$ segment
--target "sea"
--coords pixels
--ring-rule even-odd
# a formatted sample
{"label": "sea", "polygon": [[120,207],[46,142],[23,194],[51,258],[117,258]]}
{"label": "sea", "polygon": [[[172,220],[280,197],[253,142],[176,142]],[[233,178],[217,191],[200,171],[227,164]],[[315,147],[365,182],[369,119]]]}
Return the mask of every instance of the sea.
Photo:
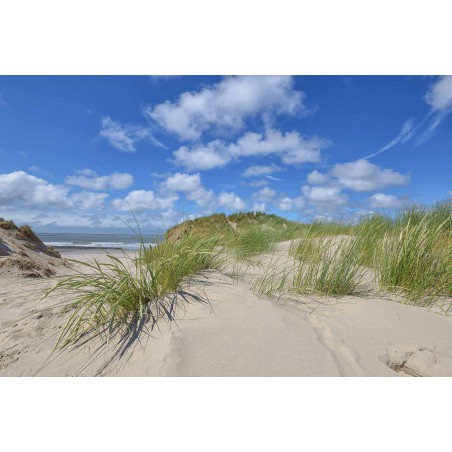
{"label": "sea", "polygon": [[101,234],[79,233],[37,233],[38,237],[47,245],[57,248],[86,248],[109,249],[138,250],[142,239],[143,243],[147,246],[152,246],[163,240],[163,235],[154,235],[144,234],[140,237],[134,234]]}

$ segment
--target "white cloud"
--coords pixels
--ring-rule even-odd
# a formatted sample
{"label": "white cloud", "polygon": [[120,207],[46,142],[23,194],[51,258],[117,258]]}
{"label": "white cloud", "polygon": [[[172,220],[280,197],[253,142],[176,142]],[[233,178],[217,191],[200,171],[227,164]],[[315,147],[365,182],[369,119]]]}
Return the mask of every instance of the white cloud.
{"label": "white cloud", "polygon": [[110,189],[125,189],[131,186],[134,182],[133,176],[127,173],[115,173],[105,176],[99,176],[93,171],[89,169],[78,170],[78,175],[65,177],[65,183],[69,185],[80,187],[86,190],[91,190],[100,191]]}
{"label": "white cloud", "polygon": [[194,202],[201,208],[203,213],[207,215],[208,214],[213,213],[216,207],[217,203],[216,197],[214,193],[211,189],[207,189],[202,186],[194,191],[187,194],[187,199]]}
{"label": "white cloud", "polygon": [[[57,228],[70,228],[78,231],[82,228],[94,228],[97,230],[104,228],[122,229],[126,227],[125,224],[129,224],[133,227],[136,227],[135,220],[131,215],[121,214],[109,214],[104,211],[92,213],[86,213],[67,211],[59,211],[50,215],[45,214],[41,211],[28,209],[28,210],[9,209],[11,210],[1,210],[4,217],[13,219],[17,224],[21,224],[25,223],[29,224],[34,228],[44,230],[48,228],[53,231]],[[164,229],[169,227],[177,222],[177,213],[171,210],[150,215],[147,213],[141,215],[137,213],[136,218],[142,230],[149,229],[153,231]]]}
{"label": "white cloud", "polygon": [[265,212],[266,210],[266,204],[265,202],[261,203],[254,202],[252,210],[255,212]]}
{"label": "white cloud", "polygon": [[230,211],[235,211],[244,210],[246,207],[246,203],[238,196],[234,193],[228,192],[222,192],[217,197],[212,190],[201,187],[197,190],[187,194],[187,199],[194,201],[205,215],[213,213],[218,207],[222,207]]}
{"label": "white cloud", "polygon": [[72,195],[71,200],[75,203],[78,208],[85,210],[90,210],[92,209],[97,210],[103,208],[105,199],[109,196],[107,193],[98,193],[84,192],[80,192]]}
{"label": "white cloud", "polygon": [[0,93],[0,107],[7,106],[7,104],[5,100],[4,99]]}
{"label": "white cloud", "polygon": [[370,202],[370,208],[397,208],[403,205],[404,201],[394,196],[381,193],[376,193],[369,198]]}
{"label": "white cloud", "polygon": [[249,186],[252,187],[257,187],[264,186],[269,184],[268,180],[264,179],[260,179],[248,183]]}
{"label": "white cloud", "polygon": [[329,143],[325,140],[316,137],[306,138],[295,131],[291,132],[282,132],[276,129],[267,128],[265,135],[252,132],[247,133],[234,144],[229,145],[228,151],[232,157],[261,156],[275,155],[279,156],[283,163],[290,164],[299,164],[307,162],[318,162],[320,159],[320,154],[321,148],[326,147]]}
{"label": "white cloud", "polygon": [[417,142],[419,144],[426,141],[432,134],[435,129],[440,125],[443,120],[452,110],[452,75],[440,76],[434,84],[426,94],[424,98],[431,108],[429,115],[425,118],[429,120],[428,129],[421,135]]}
{"label": "white cloud", "polygon": [[264,176],[266,177],[266,179],[273,181],[282,181],[284,180],[279,178],[269,175]]}
{"label": "white cloud", "polygon": [[409,180],[409,176],[396,172],[391,169],[382,169],[375,165],[364,159],[360,159],[355,161],[342,164],[336,164],[331,171],[331,175],[335,177],[341,186],[358,192],[371,191],[381,189],[390,186],[407,184]]}
{"label": "white cloud", "polygon": [[301,195],[300,197],[294,198],[293,201],[293,206],[298,209],[301,209],[305,207],[305,200]]}
{"label": "white cloud", "polygon": [[45,209],[79,209],[83,210],[98,209],[104,207],[104,200],[108,197],[108,193],[99,193],[81,192],[69,195],[70,188],[64,186],[51,184],[45,180],[28,174],[22,171],[17,171],[9,174],[0,174],[0,203],[5,206],[14,206],[15,209],[24,208],[31,211],[34,209],[41,209],[41,213],[45,212]]}
{"label": "white cloud", "polygon": [[[264,157],[270,155],[274,155],[280,158],[283,163],[294,165],[309,162],[319,162],[321,149],[329,145],[328,141],[315,137],[305,138],[296,131],[284,133],[276,129],[267,129],[264,134],[249,132],[244,135],[235,142],[227,145],[222,140],[214,140],[205,145],[198,144],[190,148],[183,146],[173,153],[176,164],[183,166],[189,170],[207,170],[225,166],[234,159],[253,156]],[[256,166],[249,168],[251,175],[257,171],[263,171],[267,173],[271,168],[279,168],[278,166]]]}
{"label": "white cloud", "polygon": [[118,198],[112,201],[112,205],[114,209],[122,211],[129,211],[130,209],[134,212],[141,212],[149,210],[165,210],[172,209],[173,205],[180,198],[175,194],[170,194],[164,197],[157,196],[153,191],[137,190],[133,190],[124,198]]}
{"label": "white cloud", "polygon": [[288,211],[292,210],[293,206],[293,201],[291,198],[287,197],[282,197],[284,198],[279,199],[274,202],[275,207],[280,210],[283,211]]}
{"label": "white cloud", "polygon": [[147,117],[156,122],[167,131],[178,135],[180,139],[193,140],[198,140],[203,133],[211,129],[223,129],[236,131],[244,126],[244,121],[248,118],[260,115],[270,116],[276,114],[283,114],[292,115],[303,110],[304,93],[294,90],[292,76],[240,76],[236,77],[227,77],[217,84],[204,88],[198,92],[184,92],[175,103],[167,102],[148,108],[144,112]]}
{"label": "white cloud", "polygon": [[218,197],[218,205],[225,208],[226,210],[233,211],[243,211],[246,207],[246,203],[238,196],[234,193],[230,192],[222,192]]}
{"label": "white cloud", "polygon": [[449,109],[452,105],[452,75],[446,75],[439,78],[436,82],[430,89],[427,93],[425,97],[426,102],[431,106],[432,110],[437,111],[441,111]]}
{"label": "white cloud", "polygon": [[329,180],[329,176],[320,172],[316,170],[315,170],[308,174],[307,179],[308,183],[312,185],[325,185]]}
{"label": "white cloud", "polygon": [[113,120],[109,117],[103,117],[101,120],[101,129],[99,133],[99,136],[106,139],[113,147],[121,151],[130,153],[136,151],[136,146],[139,141],[147,139],[153,142],[154,145],[164,147],[159,141],[155,139],[148,128],[127,124],[121,124]]}
{"label": "white cloud", "polygon": [[306,185],[302,187],[302,193],[307,200],[313,205],[322,207],[331,208],[346,205],[348,201],[347,195],[343,194],[340,189],[335,187],[310,186]]}
{"label": "white cloud", "polygon": [[198,189],[201,185],[201,181],[199,173],[194,174],[190,175],[185,173],[180,173],[178,172],[171,176],[166,179],[161,185],[162,189],[177,192],[192,192]]}
{"label": "white cloud", "polygon": [[255,177],[273,173],[276,172],[282,171],[285,169],[274,165],[255,165],[248,167],[242,174],[242,176],[247,177]]}
{"label": "white cloud", "polygon": [[252,195],[252,199],[256,201],[263,202],[267,202],[272,200],[276,195],[276,191],[269,188],[269,187],[265,187],[260,190],[256,192]]}
{"label": "white cloud", "polygon": [[204,145],[199,145],[189,148],[183,146],[173,153],[175,159],[175,163],[182,166],[189,170],[209,170],[215,168],[222,167],[226,165],[230,162],[231,158],[226,151],[223,142],[216,140]]}
{"label": "white cloud", "polygon": [[0,174],[0,202],[4,205],[10,205],[20,203],[24,204],[28,206],[57,207],[67,208],[71,206],[71,202],[67,195],[69,188],[63,186],[51,184],[44,180],[28,174],[23,171],[16,171],[8,174]]}
{"label": "white cloud", "polygon": [[276,208],[282,211],[301,210],[305,205],[305,201],[304,199],[302,196],[295,198],[286,197],[283,197],[274,201],[273,204]]}

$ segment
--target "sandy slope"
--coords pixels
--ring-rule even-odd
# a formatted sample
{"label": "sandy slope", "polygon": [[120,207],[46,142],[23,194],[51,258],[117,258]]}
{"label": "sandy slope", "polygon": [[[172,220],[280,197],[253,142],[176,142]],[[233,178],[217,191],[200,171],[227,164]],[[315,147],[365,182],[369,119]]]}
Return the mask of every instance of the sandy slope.
{"label": "sandy slope", "polygon": [[[181,300],[176,324],[162,323],[150,333],[144,332],[124,342],[115,341],[106,347],[93,340],[61,355],[54,354],[49,358],[62,320],[40,313],[37,308],[49,305],[56,300],[47,300],[37,307],[35,303],[39,297],[39,291],[53,284],[52,278],[36,280],[2,277],[0,287],[0,326],[32,314],[0,332],[0,376],[73,376],[77,375],[130,376],[392,376],[409,375],[432,376],[452,376],[452,319],[428,310],[379,299],[351,297],[338,300],[302,300],[283,304],[259,298],[252,294],[244,282],[238,283],[223,275],[211,274],[208,279],[198,281],[189,290],[197,293],[209,303]],[[63,255],[80,259],[102,258],[106,254],[101,251],[81,252],[70,250]]]}

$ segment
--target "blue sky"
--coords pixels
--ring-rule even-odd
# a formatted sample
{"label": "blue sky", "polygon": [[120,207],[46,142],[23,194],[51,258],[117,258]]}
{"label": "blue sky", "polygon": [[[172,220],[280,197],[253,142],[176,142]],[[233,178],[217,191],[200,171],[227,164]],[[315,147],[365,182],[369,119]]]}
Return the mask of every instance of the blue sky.
{"label": "blue sky", "polygon": [[130,221],[130,206],[144,231],[158,231],[180,221],[183,216],[199,216],[217,212],[260,210],[298,220],[359,217],[373,211],[396,209],[413,202],[430,203],[446,199],[451,194],[452,133],[452,77],[360,76],[254,76],[223,77],[203,76],[151,77],[147,76],[22,77],[0,76],[0,216],[31,224],[37,231],[90,231],[94,228],[110,232]]}

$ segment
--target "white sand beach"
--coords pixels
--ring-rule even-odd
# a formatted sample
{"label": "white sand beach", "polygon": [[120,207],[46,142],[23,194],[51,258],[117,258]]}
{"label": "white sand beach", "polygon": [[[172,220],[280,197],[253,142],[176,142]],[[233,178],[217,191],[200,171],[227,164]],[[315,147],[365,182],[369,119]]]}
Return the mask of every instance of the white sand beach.
{"label": "white sand beach", "polygon": [[[143,330],[121,341],[117,339],[104,346],[95,338],[64,351],[51,354],[64,319],[39,311],[60,300],[49,298],[37,305],[42,290],[53,285],[57,276],[46,278],[24,278],[13,274],[2,275],[0,287],[0,376],[301,376],[452,376],[452,319],[437,310],[411,306],[379,298],[363,297],[345,297],[340,299],[303,297],[289,302],[279,302],[256,297],[244,280],[237,281],[216,272],[200,278],[186,290],[198,294],[199,298],[179,299],[176,321],[170,323],[161,321],[150,331]],[[105,259],[106,250],[61,250],[63,257],[82,260]],[[122,251],[108,251],[122,257]]]}

